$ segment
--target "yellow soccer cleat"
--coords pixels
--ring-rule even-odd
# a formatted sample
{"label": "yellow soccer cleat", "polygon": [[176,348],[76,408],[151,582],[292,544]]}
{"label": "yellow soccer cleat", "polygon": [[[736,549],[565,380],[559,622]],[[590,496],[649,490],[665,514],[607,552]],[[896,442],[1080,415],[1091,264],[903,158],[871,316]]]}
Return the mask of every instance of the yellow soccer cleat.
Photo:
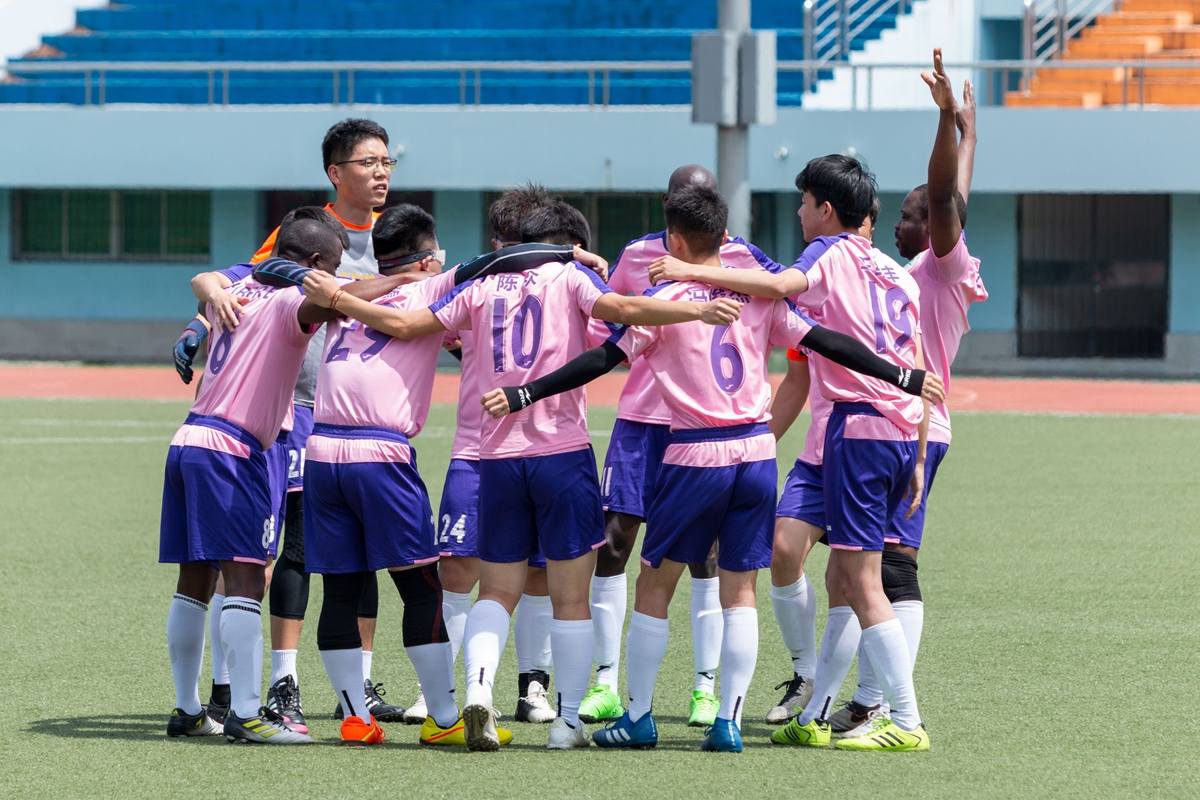
{"label": "yellow soccer cleat", "polygon": [[930,737],[922,724],[913,731],[905,731],[886,717],[877,717],[873,730],[861,736],[841,739],[836,743],[836,747],[849,750],[898,752],[911,751],[924,751],[930,749]]}
{"label": "yellow soccer cleat", "polygon": [[829,745],[831,740],[831,729],[828,723],[815,719],[803,726],[798,723],[798,716],[790,720],[786,725],[771,733],[771,742],[778,744],[792,746],[824,747]]}
{"label": "yellow soccer cleat", "polygon": [[[453,725],[445,728],[438,725],[430,715],[426,717],[421,729],[420,744],[425,745],[435,745],[466,746],[465,726],[461,714]],[[512,732],[506,729],[495,728],[500,746],[506,745],[511,742],[513,737]]]}

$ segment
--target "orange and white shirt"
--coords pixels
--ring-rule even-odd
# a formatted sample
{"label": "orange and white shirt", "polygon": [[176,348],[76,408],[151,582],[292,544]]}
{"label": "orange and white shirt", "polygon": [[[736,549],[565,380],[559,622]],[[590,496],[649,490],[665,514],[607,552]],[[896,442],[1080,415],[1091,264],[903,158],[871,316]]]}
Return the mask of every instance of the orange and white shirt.
{"label": "orange and white shirt", "polygon": [[[374,221],[379,218],[380,212],[373,212],[372,225],[362,226],[348,222],[340,217],[334,212],[332,202],[324,207],[344,226],[349,238],[350,246],[343,253],[337,276],[357,280],[375,277],[378,273],[377,261],[374,253],[371,233]],[[275,244],[279,229],[275,228],[249,262],[255,265],[269,257]]]}

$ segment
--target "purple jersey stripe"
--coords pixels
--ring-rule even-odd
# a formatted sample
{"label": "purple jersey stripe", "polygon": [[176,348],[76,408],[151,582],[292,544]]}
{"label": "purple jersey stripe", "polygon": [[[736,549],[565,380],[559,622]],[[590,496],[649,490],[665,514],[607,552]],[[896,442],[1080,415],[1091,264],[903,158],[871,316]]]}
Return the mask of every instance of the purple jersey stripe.
{"label": "purple jersey stripe", "polygon": [[806,274],[821,257],[839,241],[848,237],[849,233],[843,233],[835,237],[828,237],[824,236],[818,237],[811,242],[793,265],[797,269]]}

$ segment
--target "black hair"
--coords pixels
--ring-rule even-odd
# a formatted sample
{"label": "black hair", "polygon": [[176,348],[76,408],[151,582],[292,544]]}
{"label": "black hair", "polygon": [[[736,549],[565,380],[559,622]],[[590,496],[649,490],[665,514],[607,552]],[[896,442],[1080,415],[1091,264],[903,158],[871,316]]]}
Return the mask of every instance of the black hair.
{"label": "black hair", "polygon": [[553,204],[536,209],[528,217],[521,229],[521,241],[526,243],[533,242],[564,245],[578,245],[588,250],[590,242],[590,228],[586,219],[580,211],[567,203],[560,201]]}
{"label": "black hair", "polygon": [[335,124],[326,133],[322,143],[322,152],[323,164],[326,172],[331,165],[347,159],[361,142],[373,138],[380,139],[386,147],[389,143],[388,136],[384,128],[372,120],[357,118],[349,118]]}
{"label": "black hair", "polygon": [[876,182],[874,176],[855,158],[837,154],[811,159],[797,177],[796,186],[802,192],[808,192],[819,205],[829,202],[837,215],[839,222],[846,228],[857,229],[870,214],[873,200],[876,196]]}
{"label": "black hair", "polygon": [[280,224],[280,231],[289,226],[296,220],[305,219],[317,221],[327,226],[337,235],[344,251],[350,248],[350,243],[348,233],[343,225],[325,208],[318,206],[302,206],[287,212]]}
{"label": "black hair", "polygon": [[872,226],[875,226],[882,211],[882,204],[877,194],[872,201],[869,214],[870,221]]}
{"label": "black hair", "polygon": [[430,214],[420,207],[410,204],[401,204],[385,210],[375,221],[372,231],[373,248],[377,258],[386,258],[406,256],[428,249],[426,246],[436,239],[436,222]]}
{"label": "black hair", "polygon": [[531,214],[538,209],[558,201],[543,186],[528,181],[526,185],[508,190],[490,205],[488,212],[488,221],[494,237],[502,243],[511,244],[520,241],[522,237],[522,227]]}
{"label": "black hair", "polygon": [[[913,189],[918,195],[918,204],[921,220],[927,222],[929,217],[929,210],[928,189],[927,184],[923,184]],[[960,191],[956,190],[955,195],[956,207],[960,222],[960,227],[965,229],[967,221],[967,206],[966,201]]]}
{"label": "black hair", "polygon": [[339,237],[326,225],[315,220],[299,219],[279,232],[276,251],[279,257],[298,262],[307,258],[314,253],[318,253],[332,264],[336,264],[340,261],[342,249]]}
{"label": "black hair", "polygon": [[718,251],[724,241],[728,217],[728,206],[723,197],[714,189],[700,185],[692,185],[680,189],[668,196],[664,208],[664,213],[667,231],[681,236],[687,243],[689,250],[696,256],[708,256]]}

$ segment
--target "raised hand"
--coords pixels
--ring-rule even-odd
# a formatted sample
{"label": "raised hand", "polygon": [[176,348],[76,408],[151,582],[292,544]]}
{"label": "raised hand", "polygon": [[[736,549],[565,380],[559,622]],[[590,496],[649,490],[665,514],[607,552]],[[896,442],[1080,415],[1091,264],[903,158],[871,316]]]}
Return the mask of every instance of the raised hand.
{"label": "raised hand", "polygon": [[957,106],[952,85],[943,68],[941,48],[934,48],[934,70],[932,75],[926,72],[921,73],[922,78],[930,88],[934,100],[938,107],[944,111],[956,110]]}
{"label": "raised hand", "polygon": [[972,85],[970,80],[964,80],[963,101],[956,113],[956,126],[963,138],[975,137],[975,121],[976,103]]}

